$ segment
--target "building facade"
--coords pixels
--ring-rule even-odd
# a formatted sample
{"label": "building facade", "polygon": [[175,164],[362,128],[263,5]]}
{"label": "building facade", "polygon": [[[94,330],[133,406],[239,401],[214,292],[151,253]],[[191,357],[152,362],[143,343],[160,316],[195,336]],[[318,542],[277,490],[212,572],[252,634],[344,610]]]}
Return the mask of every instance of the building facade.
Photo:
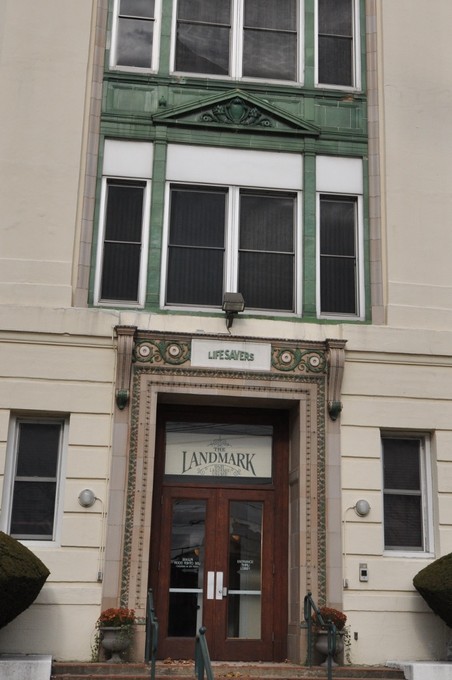
{"label": "building facade", "polygon": [[[14,3],[8,0],[0,8],[0,80],[4,97],[0,162],[3,213],[1,219],[1,529],[25,542],[52,572],[35,604],[0,633],[0,652],[48,652],[61,659],[89,659],[96,620],[102,608],[121,605],[135,608],[138,619],[133,656],[143,658],[146,596],[151,587],[160,624],[159,656],[193,657],[193,635],[205,624],[213,660],[305,661],[304,594],[346,611],[351,634],[351,661],[370,664],[398,658],[443,658],[448,631],[413,589],[412,578],[422,568],[451,550],[452,474],[451,288],[447,259],[452,240],[445,222],[452,200],[450,155],[452,90],[448,87],[447,60],[417,52],[426,30],[440,57],[449,53],[447,30],[452,9],[441,0],[426,23],[426,3],[413,8],[407,0],[304,0],[202,2],[194,0],[69,0],[63,17],[55,1]],[[92,490],[92,505],[79,495]],[[82,633],[73,640],[73,622]]]}

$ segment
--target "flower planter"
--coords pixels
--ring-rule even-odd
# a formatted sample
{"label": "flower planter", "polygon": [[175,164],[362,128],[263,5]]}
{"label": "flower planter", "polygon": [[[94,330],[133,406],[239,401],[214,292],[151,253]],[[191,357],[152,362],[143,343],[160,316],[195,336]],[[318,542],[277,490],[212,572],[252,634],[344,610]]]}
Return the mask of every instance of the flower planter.
{"label": "flower planter", "polygon": [[109,663],[122,663],[122,660],[120,656],[121,653],[128,649],[131,642],[131,632],[129,627],[125,626],[120,626],[118,627],[102,627],[99,629],[100,635],[100,641],[103,648],[112,654]]}
{"label": "flower planter", "polygon": [[[316,650],[326,658],[321,665],[326,667],[328,660],[328,631],[324,630],[319,630],[321,631],[317,631],[317,639],[315,645]],[[344,635],[344,631],[338,631],[336,634],[336,648],[332,663],[333,667],[334,666],[338,665],[334,659],[343,651],[344,647],[344,643],[343,639]]]}

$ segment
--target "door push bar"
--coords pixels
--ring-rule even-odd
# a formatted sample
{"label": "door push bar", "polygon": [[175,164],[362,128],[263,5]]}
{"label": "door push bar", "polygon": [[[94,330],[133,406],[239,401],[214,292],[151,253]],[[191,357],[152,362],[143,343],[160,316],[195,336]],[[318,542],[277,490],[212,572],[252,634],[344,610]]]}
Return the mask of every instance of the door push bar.
{"label": "door push bar", "polygon": [[220,571],[216,572],[212,571],[208,571],[207,576],[207,600],[222,600],[227,594],[227,588],[223,586],[223,572]]}

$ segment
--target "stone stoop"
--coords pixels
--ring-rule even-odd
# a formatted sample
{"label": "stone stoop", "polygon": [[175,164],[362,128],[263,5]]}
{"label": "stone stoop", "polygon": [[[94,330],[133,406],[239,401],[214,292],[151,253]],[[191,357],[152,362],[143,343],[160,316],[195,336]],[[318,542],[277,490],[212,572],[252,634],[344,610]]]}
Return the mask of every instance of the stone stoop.
{"label": "stone stoop", "polygon": [[[327,680],[327,669],[323,667],[307,667],[289,664],[264,664],[230,663],[212,662],[213,673],[216,680]],[[54,662],[52,670],[51,680],[150,680],[150,665],[127,663],[121,664],[97,663],[74,663]],[[398,669],[378,666],[335,666],[333,670],[333,678],[339,680],[403,680],[405,676],[402,670]],[[194,662],[176,663],[156,662],[156,680],[180,680],[195,679]]]}

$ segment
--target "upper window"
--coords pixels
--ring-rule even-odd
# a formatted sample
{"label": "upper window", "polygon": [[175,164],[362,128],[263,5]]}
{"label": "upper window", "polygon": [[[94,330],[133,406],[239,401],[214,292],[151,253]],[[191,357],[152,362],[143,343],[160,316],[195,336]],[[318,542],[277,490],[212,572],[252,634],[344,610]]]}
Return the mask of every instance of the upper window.
{"label": "upper window", "polygon": [[384,512],[384,544],[386,550],[429,552],[431,548],[431,536],[429,512],[429,494],[430,490],[429,463],[427,456],[427,438],[419,436],[407,436],[387,435],[382,438],[383,456]]}
{"label": "upper window", "polygon": [[299,38],[301,34],[297,0],[210,0],[206,2],[199,0],[177,0],[174,57],[174,71],[179,72],[272,80],[295,81],[300,80]]}
{"label": "upper window", "polygon": [[115,0],[114,7],[114,17],[111,52],[111,67],[128,69],[157,70],[158,46],[158,30],[159,0]]}
{"label": "upper window", "polygon": [[58,504],[61,476],[63,444],[66,425],[65,421],[53,419],[36,419],[20,418],[15,421],[11,445],[10,484],[5,496],[7,500],[4,510],[7,520],[5,530],[17,539],[55,541],[58,515]]}
{"label": "upper window", "polygon": [[[169,145],[168,153],[168,183],[166,244],[162,273],[162,306],[221,307],[224,292],[239,292],[243,295],[247,309],[288,313],[301,312],[299,288],[301,261],[298,249],[301,228],[300,217],[302,158],[296,155]],[[249,186],[251,177],[256,186]]]}
{"label": "upper window", "polygon": [[297,196],[293,193],[226,187],[171,185],[166,305],[221,306],[224,291],[239,290],[244,297],[248,309],[295,312],[295,233]]}
{"label": "upper window", "polygon": [[364,318],[364,289],[362,202],[362,161],[357,159],[326,157],[317,157],[318,214],[317,257],[317,299],[318,317],[353,317]]}
{"label": "upper window", "polygon": [[355,66],[358,62],[358,15],[357,0],[317,0],[317,83],[320,85],[340,87],[359,87],[358,77],[359,69]]}
{"label": "upper window", "polygon": [[105,304],[115,304],[140,306],[144,305],[147,254],[150,189],[150,181],[152,158],[152,146],[147,143],[126,142],[107,140],[105,144],[104,157],[104,174],[101,194],[100,223],[95,286],[95,302]]}
{"label": "upper window", "polygon": [[319,203],[320,217],[319,255],[320,261],[320,310],[322,314],[337,314],[356,315],[358,299],[357,294],[357,197],[347,197],[321,194]]}

